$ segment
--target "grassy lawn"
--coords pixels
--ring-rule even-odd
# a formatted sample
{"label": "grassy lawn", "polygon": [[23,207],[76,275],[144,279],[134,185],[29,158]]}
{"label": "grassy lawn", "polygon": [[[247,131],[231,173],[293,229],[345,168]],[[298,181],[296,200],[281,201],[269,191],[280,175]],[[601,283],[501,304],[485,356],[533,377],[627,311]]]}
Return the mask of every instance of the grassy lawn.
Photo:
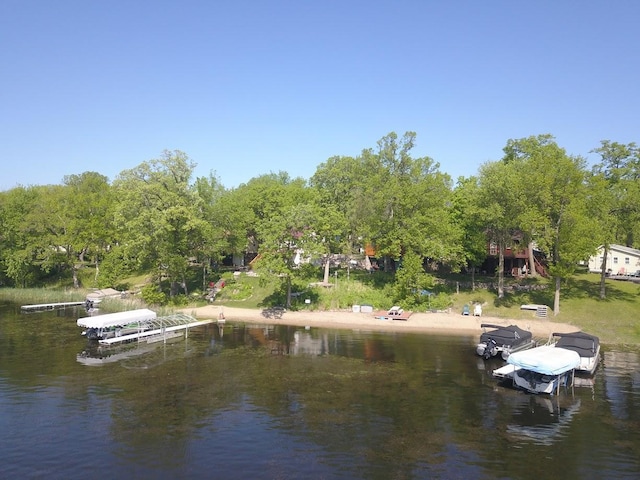
{"label": "grassy lawn", "polygon": [[519,309],[522,304],[540,304],[549,306],[549,321],[571,324],[586,332],[599,336],[603,342],[614,344],[640,344],[640,283],[606,279],[606,299],[600,301],[599,294],[600,277],[596,274],[582,273],[562,285],[560,296],[560,313],[555,317],[552,310],[554,298],[553,286],[545,280],[541,282],[547,284],[544,290],[532,292],[508,293],[503,301],[499,302],[494,291],[480,290],[476,292],[464,291],[454,297],[454,309],[460,311],[465,303],[470,304],[478,300],[483,301],[483,315],[520,320],[534,318],[533,312]]}
{"label": "grassy lawn", "polygon": [[[554,291],[549,281],[544,279],[527,282],[537,287],[529,289],[508,289],[504,299],[498,300],[496,292],[491,286],[497,280],[493,277],[476,279],[481,288],[471,289],[470,278],[461,275],[439,278],[433,293],[442,295],[449,299],[448,307],[453,312],[461,312],[465,304],[482,303],[484,315],[523,322],[536,317],[533,311],[520,309],[524,303],[550,306],[548,321],[573,324],[578,329],[599,336],[604,343],[640,345],[640,283],[606,279],[606,300],[599,300],[599,278],[597,274],[581,273],[562,285],[559,314],[555,317],[552,311]],[[294,294],[292,310],[350,310],[353,304],[371,305],[376,309],[388,309],[393,303],[391,287],[393,276],[379,272],[371,275],[363,272],[339,270],[337,276],[333,272],[328,286],[309,286],[322,280],[322,271],[309,271],[309,276],[296,282],[292,287]],[[258,309],[286,305],[286,291],[280,279],[269,279],[246,274],[234,275],[232,271],[220,274],[226,281],[226,285],[216,297],[213,305]],[[31,289],[1,289],[0,296],[19,303],[49,303],[84,299],[88,290],[79,291],[57,285],[51,288]],[[201,306],[207,303],[201,291],[193,286],[188,302],[188,306]],[[141,276],[124,280],[123,284],[141,286],[149,276]],[[129,302],[136,302],[136,306],[127,304],[127,308],[140,308],[140,300],[133,296]],[[515,280],[507,279],[506,286],[512,286]],[[110,309],[117,310],[118,306],[105,304]]]}

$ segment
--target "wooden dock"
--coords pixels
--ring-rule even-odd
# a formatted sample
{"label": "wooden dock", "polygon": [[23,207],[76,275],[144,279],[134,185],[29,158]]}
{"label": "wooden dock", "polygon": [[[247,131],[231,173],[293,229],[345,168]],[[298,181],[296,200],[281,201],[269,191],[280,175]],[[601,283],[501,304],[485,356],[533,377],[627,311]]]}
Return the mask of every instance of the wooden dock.
{"label": "wooden dock", "polygon": [[85,305],[85,301],[77,301],[75,302],[71,302],[51,303],[41,304],[25,305],[21,306],[21,309],[28,312],[41,311],[59,309],[63,309],[69,307],[81,306]]}

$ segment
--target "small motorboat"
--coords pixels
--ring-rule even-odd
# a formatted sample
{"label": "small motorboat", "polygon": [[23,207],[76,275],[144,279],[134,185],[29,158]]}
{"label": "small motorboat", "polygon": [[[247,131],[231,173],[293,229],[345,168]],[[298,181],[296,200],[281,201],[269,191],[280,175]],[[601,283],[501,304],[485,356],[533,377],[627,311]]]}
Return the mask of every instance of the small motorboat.
{"label": "small motorboat", "polygon": [[476,347],[476,353],[486,359],[497,356],[499,353],[505,361],[510,354],[514,352],[531,348],[535,346],[535,342],[530,331],[526,331],[515,325],[503,326],[488,324],[480,324],[486,330],[481,334],[479,342]]}

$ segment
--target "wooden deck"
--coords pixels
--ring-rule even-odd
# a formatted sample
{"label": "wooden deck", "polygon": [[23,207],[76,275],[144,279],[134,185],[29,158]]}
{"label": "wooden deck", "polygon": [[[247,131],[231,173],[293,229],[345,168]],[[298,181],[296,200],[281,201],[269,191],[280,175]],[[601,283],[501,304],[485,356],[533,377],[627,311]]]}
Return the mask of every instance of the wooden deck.
{"label": "wooden deck", "polygon": [[378,311],[373,314],[376,319],[389,320],[393,320],[406,321],[409,319],[413,312],[403,312],[400,314],[396,314],[390,315],[389,311]]}

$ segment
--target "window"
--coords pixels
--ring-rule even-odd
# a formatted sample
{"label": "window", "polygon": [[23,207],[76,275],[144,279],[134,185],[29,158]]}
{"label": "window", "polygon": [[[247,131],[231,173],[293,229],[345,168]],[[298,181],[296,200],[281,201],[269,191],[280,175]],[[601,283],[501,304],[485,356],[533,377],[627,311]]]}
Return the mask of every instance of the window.
{"label": "window", "polygon": [[613,257],[613,263],[616,264],[618,263],[618,257]]}
{"label": "window", "polygon": [[629,265],[630,264],[630,260],[629,257],[625,257],[625,265]]}
{"label": "window", "polygon": [[497,244],[494,242],[490,242],[489,249],[489,254],[492,255],[497,255],[498,253]]}

